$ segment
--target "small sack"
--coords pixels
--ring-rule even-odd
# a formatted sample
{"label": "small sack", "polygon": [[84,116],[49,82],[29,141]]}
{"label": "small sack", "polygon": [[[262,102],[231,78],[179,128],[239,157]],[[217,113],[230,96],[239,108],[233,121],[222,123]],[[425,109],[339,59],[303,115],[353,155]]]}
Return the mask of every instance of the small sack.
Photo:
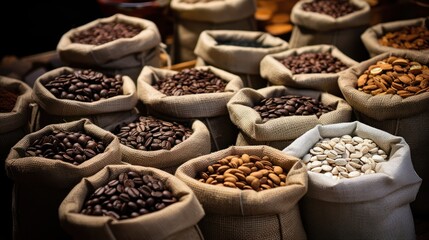
{"label": "small sack", "polygon": [[[197,222],[204,216],[204,211],[191,189],[185,184],[174,176],[158,169],[147,167],[128,165],[109,165],[90,177],[83,178],[68,194],[64,199],[59,208],[59,216],[62,228],[70,234],[75,239],[99,240],[97,239],[114,240],[127,239],[131,240],[135,239],[166,240],[200,240],[204,239],[200,232]],[[176,202],[171,204],[160,210],[129,219],[119,220],[106,216],[93,216],[80,213],[88,194],[105,185],[111,180],[117,179],[120,173],[134,171],[146,175],[150,175],[160,180],[171,189],[171,193],[178,198]]]}
{"label": "small sack", "polygon": [[411,19],[380,23],[376,25],[372,26],[362,33],[361,39],[366,48],[371,58],[382,53],[390,52],[393,53],[403,53],[412,52],[425,54],[429,54],[429,49],[421,50],[405,49],[397,48],[386,46],[380,45],[379,39],[389,32],[394,32],[399,31],[404,28],[409,27],[426,26],[427,29],[429,26],[425,24],[425,18],[414,18],[416,19]]}
{"label": "small sack", "polygon": [[244,30],[253,31],[257,29],[254,17],[256,10],[256,5],[255,1],[241,0],[215,1],[190,3],[180,0],[171,0],[170,7],[174,14],[176,19],[175,21],[174,42],[173,50],[175,62],[182,62],[197,59],[194,53],[194,49],[198,41],[199,35],[205,30]]}
{"label": "small sack", "polygon": [[182,122],[193,119],[197,119],[203,122],[209,130],[211,138],[211,150],[219,150],[234,144],[234,140],[237,133],[237,128],[231,122],[226,105],[233,95],[244,86],[241,80],[238,76],[212,66],[204,66],[196,67],[196,69],[211,70],[214,74],[228,82],[224,92],[215,93],[193,94],[178,96],[168,96],[155,89],[152,85],[159,80],[178,72],[175,71],[147,66],[142,71],[138,79],[137,86],[139,98],[147,108],[149,114],[160,118],[161,119]]}
{"label": "small sack", "polygon": [[[192,159],[180,166],[174,175],[187,184],[193,191],[202,205],[206,214],[199,224],[205,239],[209,240],[216,239],[234,239],[238,240],[245,239],[261,240],[288,239],[307,239],[300,217],[298,202],[305,194],[307,190],[307,171],[297,158],[284,154],[279,150],[266,146],[232,146],[226,149],[211,153],[207,155]],[[248,190],[219,186],[201,182],[196,179],[199,173],[206,170],[208,166],[217,162],[227,156],[244,154],[260,156],[268,156],[272,163],[288,170],[286,181],[286,185],[260,191]]]}
{"label": "small sack", "polygon": [[[352,109],[345,100],[330,94],[311,90],[304,90],[289,88],[282,86],[272,86],[256,90],[247,88],[241,90],[228,102],[227,106],[231,120],[239,129],[240,131],[237,137],[236,145],[242,146],[245,145],[268,145],[278,149],[282,150],[294,140],[301,135],[318,124],[327,124],[351,121]],[[294,116],[280,117],[263,123],[260,115],[253,107],[255,103],[265,98],[285,96],[283,95],[291,95],[308,96],[317,99],[325,105],[335,106],[335,110],[322,114],[318,119],[316,115],[299,116],[301,115]]]}
{"label": "small sack", "polygon": [[[31,95],[32,91],[31,87],[24,82],[17,79],[1,76],[0,77],[0,87],[5,89],[11,92],[16,95],[16,101],[14,106],[11,112],[4,112],[0,113],[0,137],[2,140],[0,144],[0,159],[4,159],[7,155],[13,145],[14,145],[23,137],[29,132],[29,123],[30,110],[29,105],[32,101]],[[0,104],[10,104],[6,101]]]}
{"label": "small sack", "polygon": [[61,67],[45,73],[37,79],[33,87],[32,98],[37,104],[36,108],[33,110],[32,123],[33,132],[47,125],[57,123],[73,121],[83,118],[87,118],[93,123],[103,128],[118,122],[136,113],[136,105],[138,101],[138,97],[136,91],[136,84],[127,76],[122,76],[123,84],[123,94],[108,98],[92,102],[84,102],[75,100],[61,99],[54,96],[43,84],[48,82],[58,76],[79,70],[77,69],[66,67]]}
{"label": "small sack", "polygon": [[322,139],[340,137],[344,135],[357,136],[370,139],[388,154],[388,161],[377,163],[376,173],[363,175],[352,178],[340,179],[334,179],[319,173],[308,171],[308,192],[303,198],[300,204],[304,227],[309,239],[396,239],[415,239],[413,216],[410,210],[410,204],[415,198],[422,180],[416,173],[412,164],[409,146],[402,137],[394,136],[388,133],[365,124],[355,121],[355,122],[324,125],[318,125],[305,133],[283,150],[286,154],[302,158],[312,149],[314,145]]}
{"label": "small sack", "polygon": [[[112,164],[121,164],[121,157],[118,139],[112,134],[100,128],[92,123],[87,119],[67,123],[50,125],[36,132],[28,134],[17,143],[11,150],[5,162],[7,176],[14,181],[13,197],[12,198],[13,232],[14,239],[65,239],[66,235],[61,229],[58,217],[58,208],[66,195],[83,177],[91,176],[107,165]],[[35,140],[52,133],[53,130],[60,130],[76,132],[80,131],[103,142],[105,146],[105,151],[78,165],[74,165],[67,162],[40,157],[26,157],[26,150]]]}
{"label": "small sack", "polygon": [[[424,178],[429,175],[429,164],[427,160],[427,143],[429,140],[429,128],[426,127],[429,120],[429,92],[422,93],[411,97],[403,98],[396,94],[374,95],[368,94],[356,89],[358,79],[368,67],[392,55],[390,52],[379,55],[361,63],[344,72],[339,78],[339,86],[346,100],[353,107],[356,117],[356,119],[363,123],[387,132],[394,135],[403,137],[409,145],[411,150],[412,161],[417,173]],[[429,182],[423,181],[422,186],[417,196],[417,200],[410,205],[416,213],[429,214],[429,206],[427,203],[429,200]],[[429,62],[428,55],[410,52],[408,53],[394,53],[398,57],[403,57],[419,63],[428,66]]]}
{"label": "small sack", "polygon": [[[160,51],[161,36],[156,25],[151,21],[136,17],[124,15],[119,13],[108,17],[95,20],[86,24],[70,30],[63,34],[57,46],[57,51],[61,60],[69,66],[83,68],[91,68],[115,74],[127,75],[135,81],[143,66],[148,65],[157,67],[161,66]],[[142,28],[143,30],[135,36],[130,38],[121,38],[98,45],[73,43],[71,37],[80,32],[85,31],[101,23],[114,23],[116,22],[123,23]]]}
{"label": "small sack", "polygon": [[304,11],[302,5],[305,3],[311,2],[314,0],[304,0],[296,2],[291,11],[291,21],[294,25],[289,42],[291,48],[296,48],[310,45],[323,44],[327,44],[336,46],[341,51],[348,56],[357,61],[368,59],[365,48],[360,38],[361,34],[369,27],[370,21],[370,5],[364,0],[350,0],[351,3],[359,8],[359,10],[338,18],[334,18],[328,15],[308,11]]}
{"label": "small sack", "polygon": [[211,65],[237,75],[241,77],[244,87],[248,87],[256,89],[262,88],[267,86],[267,81],[260,76],[259,66],[261,61],[266,55],[280,52],[288,49],[288,43],[282,39],[271,35],[265,32],[249,31],[219,30],[205,30],[200,35],[194,51],[197,57],[196,66],[207,65]]}
{"label": "small sack", "polygon": [[340,73],[323,73],[295,74],[280,61],[281,60],[287,57],[300,55],[306,53],[329,53],[343,63],[349,67],[356,65],[358,63],[342,53],[339,49],[332,45],[316,45],[312,46],[309,46],[292,49],[280,53],[265,55],[260,64],[260,72],[262,77],[268,80],[269,84],[274,85],[283,85],[287,87],[310,89],[317,90],[322,92],[326,92],[342,98],[341,92],[338,86],[338,78]]}

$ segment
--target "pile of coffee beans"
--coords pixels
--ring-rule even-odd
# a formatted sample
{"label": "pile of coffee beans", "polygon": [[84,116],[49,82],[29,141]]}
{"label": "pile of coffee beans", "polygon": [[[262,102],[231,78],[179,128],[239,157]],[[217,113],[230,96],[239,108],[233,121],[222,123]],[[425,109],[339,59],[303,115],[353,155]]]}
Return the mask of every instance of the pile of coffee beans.
{"label": "pile of coffee beans", "polygon": [[86,69],[82,70],[77,70],[71,73],[62,74],[46,82],[41,82],[56,98],[63,99],[74,100],[84,102],[92,102],[112,97],[123,94],[123,81],[121,75],[107,76],[100,72],[94,71],[90,69]]}
{"label": "pile of coffee beans", "polygon": [[373,95],[392,94],[396,94],[404,98],[412,96],[429,91],[429,69],[427,65],[423,65],[417,62],[404,58],[393,56],[391,56],[370,66],[363,74],[358,77],[357,84],[357,90]]}
{"label": "pile of coffee beans", "polygon": [[331,106],[326,106],[318,100],[311,97],[306,96],[290,95],[285,95],[285,96],[265,98],[256,103],[253,109],[257,111],[260,115],[263,123],[267,122],[269,120],[277,118],[286,116],[303,115],[315,115],[319,117],[324,113],[326,113],[335,110],[335,108]]}
{"label": "pile of coffee beans", "polygon": [[177,96],[194,94],[209,93],[215,93],[224,92],[226,86],[228,82],[214,74],[210,69],[204,70],[205,69],[188,68],[182,70],[177,73],[159,80],[155,83],[154,83],[153,87],[158,90],[162,93],[169,96]]}
{"label": "pile of coffee beans", "polygon": [[419,50],[424,50],[429,48],[429,30],[424,26],[408,26],[396,31],[388,32],[380,38],[379,37],[379,42],[381,45],[400,49]]}
{"label": "pile of coffee beans", "polygon": [[287,170],[277,165],[273,164],[268,156],[261,157],[254,155],[245,154],[240,155],[233,155],[227,156],[219,160],[214,164],[208,166],[206,170],[199,173],[196,179],[204,183],[233,188],[237,188],[243,190],[251,190],[260,191],[287,185],[286,184]]}
{"label": "pile of coffee beans", "polygon": [[180,2],[189,3],[189,4],[198,3],[203,3],[215,1],[222,1],[220,0],[180,0]]}
{"label": "pile of coffee beans", "polygon": [[349,14],[358,10],[359,10],[358,7],[349,2],[349,0],[313,0],[313,1],[302,4],[302,7],[304,11],[314,12],[323,14],[328,15],[334,18],[338,18]]}
{"label": "pile of coffee beans", "polygon": [[124,126],[120,127],[116,130],[116,135],[119,139],[120,143],[134,149],[151,151],[152,150],[157,150],[164,149],[169,150],[187,139],[192,135],[193,131],[191,128],[179,123],[166,121],[149,116],[140,116],[136,121],[129,123]]}
{"label": "pile of coffee beans", "polygon": [[334,179],[351,178],[357,177],[366,174],[374,174],[380,163],[387,161],[388,157],[385,151],[380,148],[372,139],[364,138],[357,136],[343,135],[343,136],[331,138],[326,138],[315,144],[303,158],[303,161],[306,165],[309,171],[323,174]]}
{"label": "pile of coffee beans", "polygon": [[6,88],[2,87],[0,87],[0,113],[7,113],[12,111],[16,103],[18,96],[17,94],[11,91]]}
{"label": "pile of coffee beans", "polygon": [[70,39],[73,43],[77,43],[93,45],[100,45],[122,38],[131,38],[135,36],[140,33],[143,29],[139,26],[135,26],[133,25],[120,22],[110,22],[106,23],[100,23],[92,27],[85,30],[80,31],[71,36]]}
{"label": "pile of coffee beans", "polygon": [[132,218],[160,210],[178,201],[169,188],[162,181],[151,175],[147,174],[143,174],[133,171],[120,173],[118,177],[110,181],[105,185],[96,189],[88,198],[85,202],[81,211],[82,214],[100,216],[108,216],[120,220]]}
{"label": "pile of coffee beans", "polygon": [[265,45],[262,43],[257,41],[245,40],[241,40],[225,39],[223,40],[219,39],[217,40],[216,40],[219,45],[225,45],[236,46],[254,48],[269,48],[273,46]]}
{"label": "pile of coffee beans", "polygon": [[344,70],[349,67],[335,57],[329,52],[321,52],[317,53],[311,52],[295,55],[291,55],[279,60],[284,66],[291,70],[292,74],[298,74],[321,73],[336,73]]}
{"label": "pile of coffee beans", "polygon": [[33,141],[25,152],[25,157],[41,157],[56,160],[60,160],[74,165],[78,165],[90,159],[100,153],[103,153],[106,147],[105,143],[103,141],[97,140],[90,136],[82,132],[75,132],[59,130],[53,130],[51,134],[45,135]]}

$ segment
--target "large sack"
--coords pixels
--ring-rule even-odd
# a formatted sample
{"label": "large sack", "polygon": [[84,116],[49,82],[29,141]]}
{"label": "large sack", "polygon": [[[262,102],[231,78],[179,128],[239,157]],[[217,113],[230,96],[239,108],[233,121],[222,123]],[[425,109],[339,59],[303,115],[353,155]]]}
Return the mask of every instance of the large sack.
{"label": "large sack", "polygon": [[189,3],[179,0],[171,0],[170,6],[175,18],[175,22],[173,56],[174,62],[182,62],[196,59],[194,52],[199,36],[204,30],[245,30],[252,31],[257,29],[254,14],[256,11],[256,1],[252,0],[239,0],[217,1]]}
{"label": "large sack", "polygon": [[[200,232],[197,222],[204,216],[204,211],[191,189],[181,181],[172,175],[158,169],[147,167],[128,165],[109,165],[104,168],[92,176],[83,178],[68,194],[64,199],[59,208],[59,216],[62,228],[70,234],[75,239],[100,240],[98,239],[113,240],[127,239],[132,240],[144,239],[157,240],[200,240],[204,239]],[[149,175],[162,181],[170,190],[173,196],[176,196],[178,201],[171,204],[160,210],[135,217],[130,219],[118,220],[108,216],[93,216],[80,213],[89,194],[110,181],[116,179],[121,173],[135,171],[140,174]]]}
{"label": "large sack", "polygon": [[[91,176],[107,165],[112,164],[121,164],[121,157],[118,139],[112,134],[100,128],[92,123],[87,119],[60,124],[54,124],[47,126],[40,130],[27,135],[18,142],[12,149],[5,162],[7,176],[14,181],[14,185],[12,202],[13,224],[13,233],[14,239],[65,239],[66,233],[61,230],[58,217],[58,208],[66,195],[84,177]],[[60,130],[72,132],[76,132],[80,131],[90,136],[103,142],[106,147],[104,152],[100,153],[78,165],[75,165],[64,161],[35,156],[26,156],[26,150],[35,140],[52,133],[53,130]]]}
{"label": "large sack", "polygon": [[355,121],[356,122],[321,125],[316,126],[298,138],[283,150],[285,153],[302,159],[316,143],[322,139],[340,137],[344,135],[357,136],[371,140],[388,154],[388,160],[377,164],[376,173],[361,175],[353,178],[335,179],[316,172],[308,171],[308,192],[303,198],[300,204],[304,227],[309,239],[394,239],[416,239],[413,218],[410,208],[410,203],[414,201],[422,180],[416,173],[412,164],[409,146],[404,139],[368,125]]}
{"label": "large sack", "polygon": [[[196,66],[207,65],[211,65],[237,75],[241,77],[244,87],[248,87],[258,89],[267,86],[267,80],[261,77],[259,68],[260,62],[266,55],[281,52],[288,49],[288,43],[282,39],[265,32],[251,31],[219,30],[205,30],[200,35],[194,51],[197,57]],[[225,43],[222,42],[231,42],[231,44]]]}
{"label": "large sack", "polygon": [[350,0],[351,3],[359,8],[359,10],[338,18],[334,18],[328,15],[303,10],[302,5],[305,3],[311,2],[314,0],[303,0],[297,2],[293,7],[291,11],[291,21],[294,25],[289,42],[291,48],[296,48],[304,46],[320,44],[327,44],[336,46],[337,48],[348,56],[357,61],[365,60],[368,58],[365,49],[365,47],[361,41],[360,36],[369,26],[370,22],[370,5],[364,0]]}
{"label": "large sack", "polygon": [[[193,191],[202,205],[206,214],[199,224],[205,239],[209,240],[222,239],[232,239],[239,240],[250,239],[257,240],[306,239],[306,234],[302,225],[299,210],[298,203],[307,191],[307,173],[306,169],[299,159],[282,153],[281,151],[268,146],[232,146],[226,149],[211,153],[207,155],[192,159],[180,166],[174,175],[187,184]],[[255,155],[259,157],[268,156],[273,164],[288,170],[285,185],[259,191],[234,188],[213,185],[201,182],[196,179],[201,171],[205,171],[209,166],[228,156],[235,155],[242,156],[242,154]]]}

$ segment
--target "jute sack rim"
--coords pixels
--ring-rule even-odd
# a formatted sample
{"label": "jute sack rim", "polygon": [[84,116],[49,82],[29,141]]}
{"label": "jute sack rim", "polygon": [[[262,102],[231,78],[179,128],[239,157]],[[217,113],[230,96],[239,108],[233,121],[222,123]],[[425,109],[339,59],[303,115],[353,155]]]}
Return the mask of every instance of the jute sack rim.
{"label": "jute sack rim", "polygon": [[4,76],[0,76],[0,87],[4,87],[8,90],[18,91],[15,105],[11,112],[0,113],[0,133],[6,133],[19,128],[27,124],[27,117],[29,113],[29,105],[32,101],[32,89],[29,85],[22,81],[17,79]]}
{"label": "jute sack rim", "polygon": [[387,33],[396,31],[400,30],[405,27],[417,26],[421,26],[425,23],[425,18],[413,18],[415,19],[400,20],[388,22],[380,23],[370,27],[363,32],[361,36],[361,39],[368,51],[373,57],[379,54],[387,52],[401,53],[412,52],[420,53],[424,53],[429,54],[429,49],[419,50],[406,49],[402,49],[386,46],[381,45],[378,40]]}
{"label": "jute sack rim", "polygon": [[[298,158],[285,154],[281,151],[266,145],[256,145],[252,146],[231,146],[225,149],[216,151],[209,154],[191,159],[178,167],[174,175],[187,184],[194,192],[208,214],[239,216],[258,216],[270,214],[276,214],[290,211],[307,192],[307,171],[305,167]],[[278,187],[257,192],[253,190],[243,190],[203,183],[188,174],[195,174],[206,169],[211,164],[215,163],[223,157],[236,154],[240,155],[245,153],[252,155],[256,155],[261,157],[265,155],[269,156],[272,162],[289,170],[286,180],[286,186]]]}
{"label": "jute sack rim", "polygon": [[146,106],[171,117],[184,118],[198,118],[222,116],[228,113],[226,106],[227,103],[235,93],[243,87],[243,83],[240,77],[221,69],[211,66],[197,66],[196,69],[203,70],[209,70],[229,83],[225,86],[225,91],[220,93],[211,93],[193,94],[178,96],[168,96],[155,89],[151,84],[167,76],[170,76],[179,72],[179,71],[158,68],[150,66],[145,66],[139,76],[137,80],[138,97]]}
{"label": "jute sack rim", "polygon": [[202,22],[219,23],[231,22],[253,16],[256,11],[256,1],[242,0],[214,1],[205,2],[187,3],[180,0],[171,0],[170,5],[173,12],[177,15],[179,19],[184,19]]}
{"label": "jute sack rim", "polygon": [[315,12],[305,11],[303,10],[302,5],[305,3],[311,2],[314,0],[301,0],[296,3],[292,8],[291,13],[291,22],[298,26],[302,26],[309,29],[317,31],[330,31],[332,30],[349,28],[361,26],[369,24],[370,20],[370,6],[367,1],[361,0],[350,0],[349,2],[359,8],[357,11],[351,13],[344,16],[338,18],[334,18],[328,15]]}
{"label": "jute sack rim", "polygon": [[[62,60],[74,62],[74,59],[79,59],[79,63],[84,64],[84,63],[89,64],[101,65],[110,61],[135,53],[140,53],[158,46],[161,41],[161,37],[157,27],[154,22],[145,19],[117,13],[109,17],[97,19],[75,28],[73,28],[63,34],[57,46],[57,50]],[[121,38],[99,45],[95,45],[75,43],[71,42],[71,38],[75,33],[89,29],[100,23],[109,23],[111,22],[121,22],[127,24],[136,25],[140,26],[143,30],[135,36],[131,38]]]}
{"label": "jute sack rim", "polygon": [[[63,67],[59,67],[43,74],[37,78],[34,84],[32,94],[33,100],[49,114],[63,116],[76,116],[88,114],[92,115],[97,114],[130,110],[134,108],[138,101],[138,98],[136,90],[136,86],[132,79],[126,75],[122,75],[123,85],[123,94],[105,99],[101,99],[93,102],[83,102],[75,100],[61,99],[55,97],[47,88],[43,86],[42,82],[46,82],[60,75],[72,73],[81,69],[77,68]],[[78,109],[78,111],[68,111],[71,105],[75,110]]]}
{"label": "jute sack rim", "polygon": [[[282,86],[271,86],[255,90],[256,89],[245,88],[241,90],[228,102],[227,106],[231,120],[240,130],[240,131],[256,141],[284,141],[286,138],[291,139],[295,139],[318,124],[329,124],[334,122],[328,120],[335,116],[345,116],[345,120],[343,117],[335,117],[340,122],[349,121],[352,113],[352,108],[344,99],[328,93],[315,90],[303,89],[298,89]],[[290,94],[295,95],[308,96],[319,100],[325,105],[336,105],[336,109],[330,112],[322,114],[318,119],[316,115],[300,116],[289,116],[272,119],[262,124],[262,119],[258,112],[253,109],[254,103],[253,98],[263,99],[264,98],[281,96]],[[303,125],[301,122],[306,122],[309,124]],[[236,114],[240,110],[240,116]],[[241,118],[241,115],[246,116]],[[298,126],[300,129],[297,131]]]}
{"label": "jute sack rim", "polygon": [[267,55],[260,61],[260,72],[262,77],[266,79],[271,83],[275,85],[282,85],[294,87],[308,87],[305,81],[309,79],[322,77],[325,79],[337,80],[340,72],[336,73],[313,73],[293,74],[293,72],[279,61],[289,56],[296,56],[305,53],[331,53],[331,55],[335,57],[349,67],[355,66],[359,62],[357,62],[346,55],[333,45],[325,44],[320,44],[318,45],[314,45],[290,49],[282,52]]}
{"label": "jute sack rim", "polygon": [[[287,50],[289,46],[288,42],[280,38],[265,32],[240,30],[204,30],[199,36],[194,52],[197,56],[201,58],[210,65],[216,66],[222,69],[233,72],[252,74],[259,74],[259,65],[264,56],[274,53]],[[217,41],[221,39],[241,41],[242,40],[250,41],[254,41],[271,47],[264,48],[236,46],[230,45],[220,45]]]}
{"label": "jute sack rim", "polygon": [[402,57],[413,60],[420,59],[424,59],[424,61],[417,61],[427,66],[429,63],[429,56],[423,53],[420,54],[412,52],[404,53],[391,53],[387,52],[378,55],[365,61],[361,62],[355,66],[341,73],[338,79],[338,84],[347,102],[356,110],[370,117],[380,121],[388,119],[406,118],[419,113],[429,110],[429,92],[422,93],[411,97],[403,98],[396,94],[375,95],[375,96],[363,92],[356,89],[358,77],[370,66],[390,56]]}
{"label": "jute sack rim", "polygon": [[[189,138],[179,144],[175,146],[169,150],[163,149],[152,151],[146,151],[134,149],[122,144],[120,146],[124,162],[127,162],[134,165],[138,165],[148,167],[154,167],[159,169],[173,167],[178,166],[189,159],[196,156],[191,155],[197,151],[193,150],[185,150],[188,149],[196,149],[195,144],[198,142],[198,150],[202,148],[203,152],[210,153],[210,134],[208,129],[202,121],[198,120],[193,120],[191,125],[193,132]],[[172,156],[182,155],[181,152],[186,153],[184,157],[178,158],[172,158]],[[203,138],[209,140],[207,141],[199,142],[197,140]],[[164,161],[169,158],[168,162]]]}
{"label": "jute sack rim", "polygon": [[[184,183],[173,175],[161,170],[150,167],[145,167],[125,164],[123,165],[108,165],[93,175],[82,179],[68,194],[59,206],[59,216],[61,225],[71,233],[75,231],[82,231],[81,227],[86,227],[91,226],[95,228],[102,229],[108,234],[112,234],[114,239],[128,238],[132,236],[140,235],[152,240],[162,240],[175,233],[195,225],[202,219],[205,214],[204,210],[192,190]],[[136,171],[140,173],[149,174],[163,181],[170,189],[173,195],[177,197],[178,201],[161,210],[149,213],[135,218],[120,220],[116,220],[107,216],[92,216],[79,213],[80,210],[90,190],[94,190],[106,184],[110,180],[116,179],[121,172],[127,172],[130,171]],[[159,231],[157,235],[153,234],[154,229],[160,230],[160,223],[167,223],[168,228],[162,227],[162,231]],[[133,231],[132,235],[128,234],[127,230]],[[138,230],[138,233],[133,232]],[[181,220],[186,219],[186,221]]]}
{"label": "jute sack rim", "polygon": [[[373,201],[388,195],[403,188],[413,185],[419,187],[422,180],[415,171],[412,164],[409,145],[403,138],[365,124],[358,121],[332,124],[324,125],[318,125],[313,128],[298,138],[282,151],[285,153],[302,159],[315,144],[324,138],[340,137],[347,134],[353,136],[358,136],[371,139],[382,149],[389,153],[389,159],[385,162],[378,164],[377,173],[373,174],[362,175],[356,178],[335,180],[322,174],[308,171],[309,185],[306,196],[317,199],[329,202],[344,203],[353,203]],[[410,197],[409,202],[414,201],[417,190],[415,195]],[[371,194],[361,194],[365,191],[371,192]]]}
{"label": "jute sack rim", "polygon": [[[93,174],[93,169],[100,169],[108,164],[116,164],[121,162],[121,157],[119,149],[119,141],[114,135],[109,132],[104,130],[91,122],[87,119],[81,119],[81,120],[58,124],[51,124],[35,132],[28,134],[15,144],[12,148],[5,162],[7,176],[17,182],[22,182],[27,185],[32,183],[32,177],[43,175],[50,177],[36,179],[38,183],[42,182],[45,184],[56,187],[65,188],[64,182],[72,183],[89,174]],[[25,150],[33,141],[57,129],[69,131],[81,131],[98,139],[103,140],[106,145],[104,152],[96,155],[90,159],[78,165],[74,165],[60,160],[55,160],[42,157],[25,157]],[[54,179],[62,179],[62,181],[51,181]]]}

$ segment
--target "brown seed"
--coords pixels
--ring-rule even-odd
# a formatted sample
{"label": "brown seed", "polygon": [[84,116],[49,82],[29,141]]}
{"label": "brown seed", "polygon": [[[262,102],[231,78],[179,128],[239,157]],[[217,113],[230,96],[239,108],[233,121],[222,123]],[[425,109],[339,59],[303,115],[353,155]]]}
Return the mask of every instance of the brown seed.
{"label": "brown seed", "polygon": [[224,186],[232,188],[236,188],[236,185],[234,183],[230,182],[224,182],[223,185]]}
{"label": "brown seed", "polygon": [[357,83],[358,87],[363,87],[366,83],[368,79],[368,75],[366,74],[362,74],[358,79]]}
{"label": "brown seed", "polygon": [[279,185],[281,181],[279,176],[273,173],[271,173],[267,176],[276,184]]}
{"label": "brown seed", "polygon": [[251,182],[251,186],[255,191],[259,191],[258,190],[260,186],[260,182],[259,179],[255,179]]}
{"label": "brown seed", "polygon": [[273,168],[274,173],[278,174],[278,175],[283,173],[283,168],[279,166],[274,166],[274,170]]}

